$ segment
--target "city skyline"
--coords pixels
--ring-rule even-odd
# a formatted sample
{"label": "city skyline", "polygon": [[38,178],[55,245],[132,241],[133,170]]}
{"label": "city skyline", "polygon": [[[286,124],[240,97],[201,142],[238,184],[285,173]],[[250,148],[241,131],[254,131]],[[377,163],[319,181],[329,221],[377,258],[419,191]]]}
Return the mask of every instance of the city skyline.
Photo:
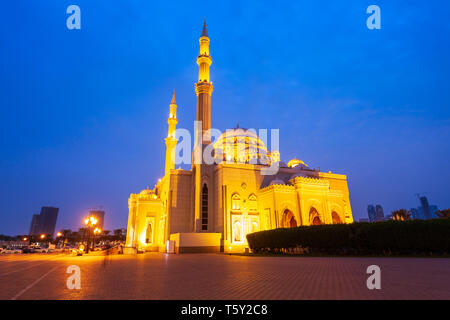
{"label": "city skyline", "polygon": [[[127,199],[131,190],[142,190],[164,174],[164,137],[167,130],[166,118],[173,88],[177,93],[181,127],[192,130],[196,103],[192,84],[196,77],[196,43],[199,29],[206,17],[214,56],[213,81],[219,84],[212,97],[215,108],[211,126],[224,130],[236,126],[234,118],[244,119],[243,128],[280,128],[280,150],[282,162],[297,157],[312,167],[348,175],[351,202],[355,220],[367,217],[367,204],[380,203],[388,216],[394,209],[419,207],[415,193],[427,192],[430,202],[442,209],[449,207],[444,183],[450,175],[445,159],[449,156],[449,95],[445,88],[444,75],[450,70],[448,61],[436,57],[450,54],[449,45],[444,41],[450,34],[443,21],[449,11],[448,5],[418,3],[414,8],[405,8],[397,2],[382,2],[383,28],[373,32],[365,28],[365,7],[329,4],[324,11],[317,5],[306,3],[289,4],[290,10],[275,9],[276,14],[267,13],[268,3],[242,7],[236,11],[225,4],[212,4],[200,11],[195,5],[170,7],[154,4],[116,4],[112,6],[103,1],[95,7],[86,1],[79,1],[83,16],[82,29],[74,32],[65,29],[64,8],[43,0],[45,10],[25,21],[16,18],[23,12],[37,11],[36,4],[6,4],[10,15],[1,20],[13,26],[7,34],[6,49],[0,53],[4,78],[0,77],[2,114],[1,188],[2,218],[1,234],[26,234],[35,208],[53,206],[60,208],[57,229],[78,227],[91,208],[102,205],[107,213],[105,229],[124,228],[127,224]],[[41,39],[40,48],[32,52],[28,38]],[[167,19],[169,12],[176,18],[188,11],[187,19]],[[111,23],[120,12],[128,18]]]}

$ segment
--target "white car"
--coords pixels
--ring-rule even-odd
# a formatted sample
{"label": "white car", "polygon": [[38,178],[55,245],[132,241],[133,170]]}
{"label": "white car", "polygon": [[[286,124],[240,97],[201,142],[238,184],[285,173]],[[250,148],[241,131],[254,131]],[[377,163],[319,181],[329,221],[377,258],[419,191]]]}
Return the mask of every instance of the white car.
{"label": "white car", "polygon": [[19,254],[23,252],[19,249],[11,248],[7,248],[3,250],[2,253],[9,254]]}
{"label": "white car", "polygon": [[46,253],[50,252],[48,250],[48,248],[44,248],[36,247],[38,248],[34,248],[34,252],[39,253]]}

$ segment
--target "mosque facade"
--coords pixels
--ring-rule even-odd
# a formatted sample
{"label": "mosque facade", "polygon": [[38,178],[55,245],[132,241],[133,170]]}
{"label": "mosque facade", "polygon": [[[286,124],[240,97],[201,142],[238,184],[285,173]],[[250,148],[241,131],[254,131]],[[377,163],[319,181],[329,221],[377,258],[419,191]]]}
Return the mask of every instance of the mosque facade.
{"label": "mosque facade", "polygon": [[[211,99],[213,88],[209,72],[212,61],[209,50],[210,41],[205,23],[200,39],[200,53],[197,59],[199,74],[195,87],[197,102],[196,120],[201,124],[196,133],[191,170],[175,169],[175,152],[178,141],[176,137],[177,115],[177,104],[174,93],[169,107],[168,132],[166,139],[165,174],[152,189],[147,188],[136,194],[131,194],[128,201],[129,211],[126,245],[126,252],[160,251],[191,252],[242,252],[247,248],[246,234],[271,229],[325,224],[352,223],[353,219],[346,175],[312,169],[300,159],[292,159],[286,163],[282,162],[278,150],[269,151],[265,144],[254,131],[238,127],[228,130],[215,140],[211,139]],[[215,162],[211,164],[193,159],[209,148]],[[268,175],[268,168],[278,169],[273,173]]]}

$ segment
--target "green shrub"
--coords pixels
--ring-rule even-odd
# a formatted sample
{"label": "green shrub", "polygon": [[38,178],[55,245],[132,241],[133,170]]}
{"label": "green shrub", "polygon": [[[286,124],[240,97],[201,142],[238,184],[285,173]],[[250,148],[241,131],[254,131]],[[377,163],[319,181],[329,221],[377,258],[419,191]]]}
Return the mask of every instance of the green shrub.
{"label": "green shrub", "polygon": [[247,235],[249,246],[254,252],[285,252],[297,247],[308,248],[310,252],[315,253],[358,255],[374,255],[397,254],[401,255],[428,254],[450,254],[450,219],[434,219],[432,220],[388,221],[373,223],[362,223],[327,225],[311,226],[305,226],[293,228],[284,228],[258,232]]}

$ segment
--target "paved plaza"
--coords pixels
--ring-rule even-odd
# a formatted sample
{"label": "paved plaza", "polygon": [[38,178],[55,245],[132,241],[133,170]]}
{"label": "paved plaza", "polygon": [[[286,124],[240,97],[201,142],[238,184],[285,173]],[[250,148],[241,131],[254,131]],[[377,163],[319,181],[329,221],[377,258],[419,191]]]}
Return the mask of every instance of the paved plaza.
{"label": "paved plaza", "polygon": [[[49,254],[11,255],[0,256],[0,299],[438,299],[450,299],[450,259],[430,258],[398,258],[296,257],[266,257],[217,254],[195,254],[173,255],[157,253],[147,253],[136,255],[112,255],[108,263],[103,256],[77,256]],[[369,265],[378,265],[381,269],[381,290],[368,290],[366,283],[368,276],[366,270]],[[81,289],[68,289],[66,283],[69,275],[66,268],[72,265],[80,266],[81,274]]]}

